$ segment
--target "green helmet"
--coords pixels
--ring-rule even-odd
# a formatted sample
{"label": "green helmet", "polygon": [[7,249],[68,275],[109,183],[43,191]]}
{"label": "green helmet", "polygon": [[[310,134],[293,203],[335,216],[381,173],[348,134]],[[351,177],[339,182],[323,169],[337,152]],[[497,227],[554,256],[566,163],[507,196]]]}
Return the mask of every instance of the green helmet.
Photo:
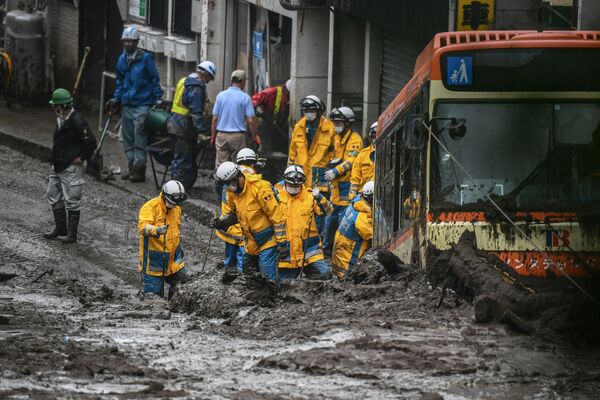
{"label": "green helmet", "polygon": [[62,88],[58,88],[53,92],[51,100],[50,99],[49,104],[54,105],[64,105],[69,104],[73,102],[73,99],[71,95],[67,90]]}

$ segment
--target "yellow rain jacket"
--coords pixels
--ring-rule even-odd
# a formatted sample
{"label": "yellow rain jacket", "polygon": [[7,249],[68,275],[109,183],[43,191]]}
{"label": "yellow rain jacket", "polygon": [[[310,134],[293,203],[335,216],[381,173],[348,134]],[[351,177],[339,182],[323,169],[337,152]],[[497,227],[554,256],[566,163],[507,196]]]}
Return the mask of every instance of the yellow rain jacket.
{"label": "yellow rain jacket", "polygon": [[[322,195],[318,196],[319,200],[316,200],[309,188],[303,187],[300,193],[294,196],[290,195],[285,189],[279,191],[280,205],[282,212],[285,217],[286,225],[287,240],[290,245],[290,259],[286,260],[280,260],[279,264],[279,268],[301,268],[314,262],[324,259],[322,250],[322,246],[315,218],[316,215],[331,214],[333,207],[329,201]],[[306,245],[306,256],[303,266],[304,251]]]}
{"label": "yellow rain jacket", "polygon": [[327,118],[321,116],[320,123],[316,130],[312,141],[309,148],[306,128],[307,130],[307,121],[305,117],[301,118],[295,126],[291,137],[289,152],[288,164],[301,166],[307,178],[307,186],[312,187],[317,186],[321,192],[329,192],[329,187],[328,183],[324,178],[324,173],[328,167],[328,163],[334,158],[335,142],[335,133],[333,125]]}
{"label": "yellow rain jacket", "polygon": [[347,206],[349,202],[351,171],[355,160],[363,146],[362,138],[358,133],[348,130],[342,135],[336,134],[335,145],[335,159],[339,159],[340,163],[334,169],[337,176],[331,183],[332,189],[331,200],[332,204],[339,206]]}
{"label": "yellow rain jacket", "polygon": [[364,253],[370,246],[373,234],[372,209],[364,200],[360,200],[353,203],[345,209],[343,216],[341,217],[339,226],[335,236],[331,264],[332,271],[340,278],[343,278],[349,269],[362,257]]}
{"label": "yellow rain jacket", "polygon": [[374,145],[372,144],[361,151],[354,161],[352,168],[351,177],[350,181],[351,185],[349,195],[349,200],[352,200],[362,189],[365,183],[375,179],[375,165],[374,161],[375,157]]}
{"label": "yellow rain jacket", "polygon": [[[216,230],[217,237],[218,237],[225,242],[233,245],[244,246],[244,240],[243,233],[239,222],[229,227],[226,231],[220,230]],[[227,204],[226,193],[226,187],[224,187],[221,198],[221,216],[222,216],[232,212]],[[241,170],[250,174],[255,174],[254,169],[248,166],[240,165]]]}
{"label": "yellow rain jacket", "polygon": [[232,212],[236,214],[244,236],[246,253],[254,256],[266,249],[276,246],[277,242],[284,242],[286,238],[285,223],[276,195],[270,183],[262,179],[261,175],[247,173],[242,170],[245,178],[245,186],[239,195],[229,191],[226,192],[227,205]]}
{"label": "yellow rain jacket", "polygon": [[[164,276],[169,276],[184,268],[183,253],[180,243],[181,208],[178,206],[168,210],[161,195],[145,202],[140,210],[139,215],[138,230],[140,234],[140,246],[139,271],[154,276],[162,276],[164,271]],[[156,231],[158,227],[164,225],[169,225],[165,235],[158,236]]]}

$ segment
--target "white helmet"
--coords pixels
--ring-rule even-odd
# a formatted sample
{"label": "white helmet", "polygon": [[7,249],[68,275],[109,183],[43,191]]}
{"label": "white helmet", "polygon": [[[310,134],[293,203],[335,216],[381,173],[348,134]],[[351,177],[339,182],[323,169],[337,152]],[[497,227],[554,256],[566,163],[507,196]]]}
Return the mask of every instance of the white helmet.
{"label": "white helmet", "polygon": [[283,180],[288,183],[294,185],[300,185],[306,183],[306,176],[303,170],[300,166],[296,165],[290,165],[285,169],[283,176]]}
{"label": "white helmet", "polygon": [[349,123],[350,122],[354,122],[355,118],[355,114],[351,108],[347,107],[343,106],[345,107],[339,107],[338,110],[345,116]]}
{"label": "white helmet", "polygon": [[355,119],[355,115],[353,111],[348,107],[338,107],[340,108],[335,108],[330,112],[329,119],[332,121],[340,121],[346,123],[352,123]]}
{"label": "white helmet", "polygon": [[292,80],[290,79],[288,79],[285,84],[285,88],[286,88],[288,92],[291,92],[292,86]]}
{"label": "white helmet", "polygon": [[167,202],[175,206],[181,204],[185,200],[186,196],[184,187],[179,181],[175,180],[171,180],[163,184],[162,191],[164,197]]}
{"label": "white helmet", "polygon": [[211,76],[212,80],[214,80],[216,75],[216,67],[214,63],[210,61],[206,60],[207,61],[203,61],[197,65],[197,70],[202,70],[206,72]]}
{"label": "white helmet", "polygon": [[324,103],[322,102],[320,98],[315,95],[308,95],[300,101],[301,109],[303,111],[305,111],[309,109],[316,109],[320,111],[324,111],[325,109]]}
{"label": "white helmet", "polygon": [[248,161],[255,163],[258,162],[258,157],[254,150],[253,150],[249,148],[243,148],[237,153],[236,162],[237,164],[241,164]]}
{"label": "white helmet", "polygon": [[377,130],[378,123],[376,120],[370,127],[369,132],[369,136],[371,139],[371,140],[375,139]]}
{"label": "white helmet", "polygon": [[224,182],[228,182],[235,178],[239,173],[240,169],[238,165],[230,161],[226,161],[219,166],[214,176],[217,181]]}
{"label": "white helmet", "polygon": [[124,29],[122,35],[121,40],[139,40],[140,36],[138,30],[134,27],[133,26],[129,26]]}
{"label": "white helmet", "polygon": [[369,197],[373,196],[375,187],[375,182],[373,181],[368,181],[363,187],[361,192],[363,196]]}

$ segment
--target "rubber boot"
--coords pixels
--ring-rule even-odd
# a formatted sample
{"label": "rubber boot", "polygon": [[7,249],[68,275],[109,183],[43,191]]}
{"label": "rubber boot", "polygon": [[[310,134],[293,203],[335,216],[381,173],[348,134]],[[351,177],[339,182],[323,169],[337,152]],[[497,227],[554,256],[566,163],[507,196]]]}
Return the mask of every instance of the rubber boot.
{"label": "rubber boot", "polygon": [[128,169],[127,173],[121,175],[121,179],[124,180],[129,180],[131,175],[132,175],[133,166],[132,162],[128,162]]}
{"label": "rubber boot", "polygon": [[67,235],[67,216],[65,208],[61,206],[61,208],[51,210],[53,211],[55,223],[55,228],[50,232],[43,234],[44,238],[49,239],[53,239],[59,236],[63,236]]}
{"label": "rubber boot", "polygon": [[132,182],[144,182],[145,180],[145,166],[140,166],[142,167],[135,167],[133,168],[133,172],[128,179]]}
{"label": "rubber boot", "polygon": [[66,238],[62,240],[63,244],[68,244],[77,242],[77,238],[78,228],[80,217],[80,211],[78,210],[76,211],[69,211],[68,215],[67,234]]}

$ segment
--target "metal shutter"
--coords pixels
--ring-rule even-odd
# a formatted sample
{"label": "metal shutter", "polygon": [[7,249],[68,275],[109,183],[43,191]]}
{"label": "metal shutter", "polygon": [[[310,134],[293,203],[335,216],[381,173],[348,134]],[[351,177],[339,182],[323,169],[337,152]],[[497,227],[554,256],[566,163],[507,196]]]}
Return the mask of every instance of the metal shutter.
{"label": "metal shutter", "polygon": [[394,99],[405,85],[411,79],[416,59],[419,53],[417,45],[412,42],[402,39],[397,36],[384,31],[382,58],[382,68],[380,92],[380,112],[382,112]]}

